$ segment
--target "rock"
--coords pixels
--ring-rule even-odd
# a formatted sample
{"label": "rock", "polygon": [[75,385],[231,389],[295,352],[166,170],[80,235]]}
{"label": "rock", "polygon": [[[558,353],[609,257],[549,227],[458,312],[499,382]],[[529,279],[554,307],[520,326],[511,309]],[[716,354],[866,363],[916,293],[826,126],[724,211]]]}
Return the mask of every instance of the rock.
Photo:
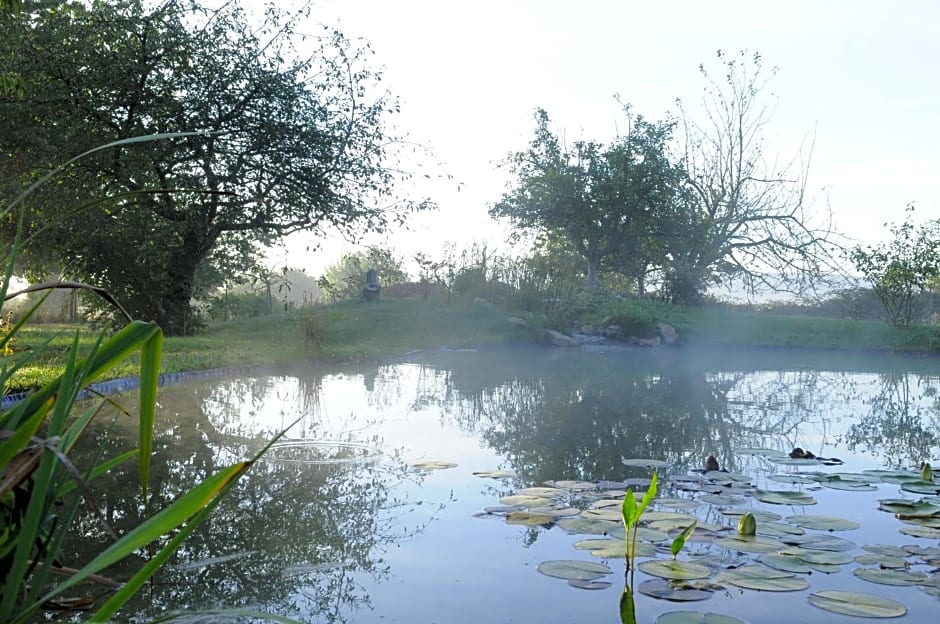
{"label": "rock", "polygon": [[666,322],[659,322],[658,325],[660,336],[662,339],[662,343],[668,345],[674,345],[679,343],[679,337],[674,327]]}
{"label": "rock", "polygon": [[571,337],[580,345],[592,345],[603,344],[607,341],[605,337],[601,336],[582,333],[573,333]]}
{"label": "rock", "polygon": [[606,338],[615,339],[619,339],[623,337],[623,331],[621,327],[617,325],[609,325],[604,327],[602,333]]}
{"label": "rock", "polygon": [[522,328],[528,327],[528,322],[524,319],[520,317],[516,316],[511,316],[513,317],[509,317],[508,321],[511,325],[516,326]]}
{"label": "rock", "polygon": [[546,334],[550,343],[555,346],[568,347],[572,347],[579,346],[578,342],[572,338],[555,330],[546,330]]}
{"label": "rock", "polygon": [[638,346],[647,347],[655,347],[660,346],[661,342],[661,338],[658,336],[648,338],[638,338],[636,337],[631,339],[632,343]]}
{"label": "rock", "polygon": [[591,325],[587,324],[581,326],[578,331],[578,333],[590,336],[596,335],[596,329]]}

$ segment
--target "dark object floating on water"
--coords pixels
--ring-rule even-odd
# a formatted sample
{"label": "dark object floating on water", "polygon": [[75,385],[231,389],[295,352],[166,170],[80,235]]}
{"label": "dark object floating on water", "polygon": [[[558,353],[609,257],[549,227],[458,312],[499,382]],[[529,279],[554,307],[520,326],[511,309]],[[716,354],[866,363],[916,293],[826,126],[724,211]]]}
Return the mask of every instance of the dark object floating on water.
{"label": "dark object floating on water", "polygon": [[841,459],[835,458],[828,458],[817,456],[811,452],[798,447],[796,447],[790,452],[789,457],[793,459],[801,459],[816,460],[826,465],[840,465],[844,463]]}
{"label": "dark object floating on water", "polygon": [[720,471],[720,466],[717,460],[714,455],[709,455],[705,463],[705,472],[716,471]]}

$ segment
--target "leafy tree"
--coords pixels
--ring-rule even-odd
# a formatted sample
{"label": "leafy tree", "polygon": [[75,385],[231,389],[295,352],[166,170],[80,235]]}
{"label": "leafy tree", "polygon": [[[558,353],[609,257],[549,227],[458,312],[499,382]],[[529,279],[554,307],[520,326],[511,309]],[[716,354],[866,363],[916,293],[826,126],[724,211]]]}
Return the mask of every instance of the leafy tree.
{"label": "leafy tree", "polygon": [[765,73],[758,54],[748,59],[744,52],[734,59],[719,51],[720,78],[713,76],[703,65],[699,68],[705,80],[704,118],[697,122],[683,112],[685,141],[682,165],[687,174],[684,189],[672,207],[674,212],[661,236],[668,261],[664,281],[665,293],[676,303],[698,303],[709,284],[739,279],[753,292],[760,289],[802,291],[819,283],[828,272],[837,270],[830,216],[813,214],[804,200],[809,158],[783,163],[765,153],[764,130],[769,122],[771,110],[761,97],[774,72]]}
{"label": "leafy tree", "polygon": [[[27,225],[29,232],[43,231],[44,251],[31,257],[36,272],[54,265],[64,273],[109,288],[136,317],[155,319],[169,334],[192,330],[192,301],[201,264],[243,271],[253,264],[259,249],[294,231],[337,229],[351,239],[365,231],[380,231],[428,204],[401,200],[393,191],[402,169],[387,164],[400,143],[386,131],[386,119],[399,108],[395,100],[373,88],[381,76],[367,67],[370,50],[355,46],[335,30],[302,40],[294,28],[305,14],[289,14],[270,5],[258,23],[253,23],[237,0],[210,9],[188,0],[171,0],[154,6],[139,0],[89,3],[27,3],[21,13],[0,18],[0,67],[23,78],[24,97],[0,96],[0,195],[22,188],[43,169],[92,146],[134,136],[167,134],[165,140],[120,147],[82,160],[61,183],[31,203]],[[60,206],[103,195],[111,197],[69,218]]]}
{"label": "leafy tree", "polygon": [[347,253],[336,263],[327,268],[325,276],[327,283],[335,286],[335,296],[341,298],[357,298],[361,296],[366,283],[366,274],[369,269],[375,269],[381,286],[385,287],[395,284],[400,284],[408,281],[408,275],[404,267],[402,259],[396,257],[390,249],[378,246],[370,246],[364,251]]}
{"label": "leafy tree", "polygon": [[547,111],[537,110],[535,135],[527,150],[510,155],[509,167],[515,179],[511,187],[490,210],[491,216],[507,218],[519,228],[541,235],[554,236],[566,239],[586,262],[588,284],[592,289],[597,287],[599,270],[604,262],[614,260],[636,277],[643,276],[652,260],[646,253],[660,207],[670,202],[678,173],[669,160],[666,148],[675,125],[672,121],[648,122],[641,116],[630,116],[629,107],[625,107],[630,122],[628,133],[607,145],[591,141],[577,141],[569,149],[551,128]]}
{"label": "leafy tree", "polygon": [[875,246],[856,246],[849,254],[856,268],[872,286],[883,306],[887,320],[897,326],[908,326],[913,319],[916,301],[933,279],[940,275],[940,223],[933,221],[917,226],[912,223],[913,205],[907,207],[907,217],[901,225],[885,224],[892,236],[892,240]]}

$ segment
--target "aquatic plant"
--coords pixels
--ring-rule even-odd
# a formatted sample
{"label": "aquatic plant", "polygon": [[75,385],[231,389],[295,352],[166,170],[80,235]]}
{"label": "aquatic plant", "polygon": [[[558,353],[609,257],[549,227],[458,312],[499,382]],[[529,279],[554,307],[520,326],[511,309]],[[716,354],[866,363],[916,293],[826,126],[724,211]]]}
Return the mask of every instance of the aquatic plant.
{"label": "aquatic plant", "polygon": [[627,572],[635,569],[636,546],[638,531],[638,522],[642,514],[654,499],[657,493],[658,476],[655,470],[652,475],[650,483],[639,504],[631,488],[627,489],[622,506],[622,518],[626,533],[626,552]]}

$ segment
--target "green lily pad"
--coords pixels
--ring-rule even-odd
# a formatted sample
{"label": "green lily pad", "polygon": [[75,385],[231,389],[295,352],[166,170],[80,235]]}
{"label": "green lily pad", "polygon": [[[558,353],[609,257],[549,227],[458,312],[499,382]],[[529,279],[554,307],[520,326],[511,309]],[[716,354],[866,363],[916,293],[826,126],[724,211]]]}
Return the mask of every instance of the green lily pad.
{"label": "green lily pad", "polygon": [[641,515],[640,520],[649,523],[666,520],[671,521],[686,522],[686,527],[698,518],[691,515],[677,512],[647,511]]}
{"label": "green lily pad", "polygon": [[595,562],[575,560],[551,560],[540,563],[537,568],[539,572],[548,576],[569,580],[593,581],[612,572],[608,566]]}
{"label": "green lily pad", "polygon": [[885,556],[901,558],[905,558],[911,553],[897,546],[878,544],[873,545],[863,545],[862,549],[870,553]]}
{"label": "green lily pad", "polygon": [[793,555],[784,555],[773,553],[766,553],[758,556],[757,561],[769,567],[786,572],[795,573],[808,574],[812,572],[813,568],[798,557]]}
{"label": "green lily pad", "polygon": [[899,617],[907,613],[907,608],[899,602],[883,597],[855,592],[836,590],[827,590],[812,593],[809,597],[810,604],[827,611],[852,616],[876,618],[888,618]]}
{"label": "green lily pad", "polygon": [[751,512],[755,519],[758,523],[778,521],[783,518],[778,514],[770,512],[741,508],[737,508],[735,509],[725,509],[721,510],[721,514],[733,519],[734,522],[738,522],[740,518],[744,513]]}
{"label": "green lily pad", "polygon": [[918,480],[905,481],[900,484],[900,488],[905,491],[923,494],[932,494],[934,495],[940,493],[940,484],[933,481],[923,481],[918,479]]}
{"label": "green lily pad", "polygon": [[940,539],[940,529],[922,526],[906,526],[899,528],[899,532],[910,536],[931,539]]}
{"label": "green lily pad", "polygon": [[940,506],[923,501],[908,501],[904,499],[884,499],[879,502],[879,509],[897,514],[901,518],[914,517],[940,517]]}
{"label": "green lily pad", "polygon": [[[627,543],[625,540],[617,539],[590,539],[579,541],[574,544],[575,548],[581,550],[588,550],[592,556],[603,558],[625,558]],[[635,557],[653,557],[657,554],[655,549],[650,543],[637,541]]]}
{"label": "green lily pad", "polygon": [[726,506],[741,505],[747,501],[742,497],[717,494],[706,494],[699,497],[699,501],[715,505]]}
{"label": "green lily pad", "polygon": [[412,463],[412,467],[425,470],[439,470],[457,467],[458,464],[450,462],[438,461],[420,461]]}
{"label": "green lily pad", "polygon": [[896,517],[906,524],[911,524],[924,527],[940,528],[940,517],[932,516],[906,516],[902,514],[896,514]]}
{"label": "green lily pad", "polygon": [[901,586],[919,585],[926,581],[928,577],[924,574],[902,570],[873,568],[857,568],[852,571],[855,576],[867,581],[886,585]]}
{"label": "green lily pad", "polygon": [[803,506],[816,504],[816,500],[811,496],[801,492],[789,491],[755,490],[755,498],[763,502],[771,504],[790,505],[794,505]]}
{"label": "green lily pad", "polygon": [[594,534],[601,535],[608,534],[619,529],[623,530],[623,524],[604,520],[592,519],[580,517],[567,517],[559,520],[556,524],[570,534]]}
{"label": "green lily pad", "polygon": [[596,489],[596,485],[591,482],[580,480],[563,480],[551,482],[552,486],[569,490],[579,491],[592,490]]}
{"label": "green lily pad", "polygon": [[735,534],[714,539],[715,544],[728,549],[741,552],[756,553],[768,553],[775,552],[784,548],[784,544],[780,540],[762,536],[744,536]]}
{"label": "green lily pad", "polygon": [[850,540],[830,535],[824,535],[812,534],[814,535],[790,536],[782,536],[780,540],[788,544],[797,545],[805,549],[812,550],[837,551],[845,551],[854,549],[857,545]]}
{"label": "green lily pad", "polygon": [[581,517],[588,519],[604,520],[614,522],[622,522],[622,510],[614,508],[604,508],[602,509],[589,509],[583,510],[580,514]]}
{"label": "green lily pad", "polygon": [[860,525],[857,522],[833,516],[821,515],[795,515],[787,518],[787,522],[805,528],[829,531],[842,531],[858,529]]}
{"label": "green lily pad", "polygon": [[555,520],[553,516],[546,514],[534,513],[527,511],[514,511],[505,516],[505,523],[512,525],[535,526],[549,526],[553,524]]}
{"label": "green lily pad", "polygon": [[501,497],[499,500],[502,504],[520,507],[525,507],[548,506],[552,505],[552,500],[548,498],[516,494]]}
{"label": "green lily pad", "polygon": [[684,498],[663,498],[659,499],[655,499],[653,504],[670,509],[692,509],[701,506],[700,502],[695,500]]}
{"label": "green lily pad", "polygon": [[549,506],[547,507],[531,507],[528,511],[532,513],[540,513],[549,515],[555,518],[579,516],[582,510],[572,507],[561,507],[563,506],[555,507]]}
{"label": "green lily pad", "polygon": [[697,588],[693,584],[677,581],[670,581],[666,579],[650,579],[641,583],[638,588],[639,592],[654,598],[680,602],[695,601],[706,600],[712,596],[713,591]]}
{"label": "green lily pad", "polygon": [[820,484],[827,488],[845,491],[867,492],[878,491],[877,487],[868,483],[850,480],[836,480],[832,481],[825,481]]}
{"label": "green lily pad", "polygon": [[563,489],[552,487],[537,486],[525,488],[517,492],[518,495],[528,496],[551,499],[565,496],[569,493]]}
{"label": "green lily pad", "polygon": [[876,478],[882,482],[899,484],[908,481],[919,480],[919,475],[911,472],[888,470],[863,470],[862,474]]}
{"label": "green lily pad", "polygon": [[789,535],[801,535],[805,534],[805,530],[799,526],[775,522],[758,522],[756,528],[757,534],[773,537],[779,537]]}
{"label": "green lily pad", "polygon": [[569,579],[567,582],[569,586],[587,590],[601,590],[611,587],[612,583],[605,581],[584,580],[574,579]]}
{"label": "green lily pad", "polygon": [[808,564],[842,565],[852,562],[854,558],[850,553],[843,551],[810,550],[796,547],[798,548],[788,548],[780,551],[780,554],[796,556]]}
{"label": "green lily pad", "polygon": [[709,574],[709,570],[705,566],[698,564],[684,561],[672,560],[655,560],[639,563],[638,568],[643,572],[652,576],[669,579],[682,580],[691,580],[708,578]]}
{"label": "green lily pad", "polygon": [[631,467],[635,467],[659,469],[668,466],[668,462],[661,460],[646,458],[622,458],[623,465]]}
{"label": "green lily pad", "polygon": [[809,587],[809,583],[805,579],[797,577],[792,574],[760,565],[748,565],[740,568],[722,571],[719,575],[717,580],[748,589],[767,591],[799,591]]}
{"label": "green lily pad", "polygon": [[500,470],[487,470],[473,471],[472,474],[479,477],[484,478],[502,479],[507,478],[514,478],[518,476],[514,471],[506,470]]}
{"label": "green lily pad", "polygon": [[877,565],[881,568],[890,569],[906,569],[910,564],[905,558],[881,554],[868,553],[858,555],[854,557],[855,562],[864,565]]}

